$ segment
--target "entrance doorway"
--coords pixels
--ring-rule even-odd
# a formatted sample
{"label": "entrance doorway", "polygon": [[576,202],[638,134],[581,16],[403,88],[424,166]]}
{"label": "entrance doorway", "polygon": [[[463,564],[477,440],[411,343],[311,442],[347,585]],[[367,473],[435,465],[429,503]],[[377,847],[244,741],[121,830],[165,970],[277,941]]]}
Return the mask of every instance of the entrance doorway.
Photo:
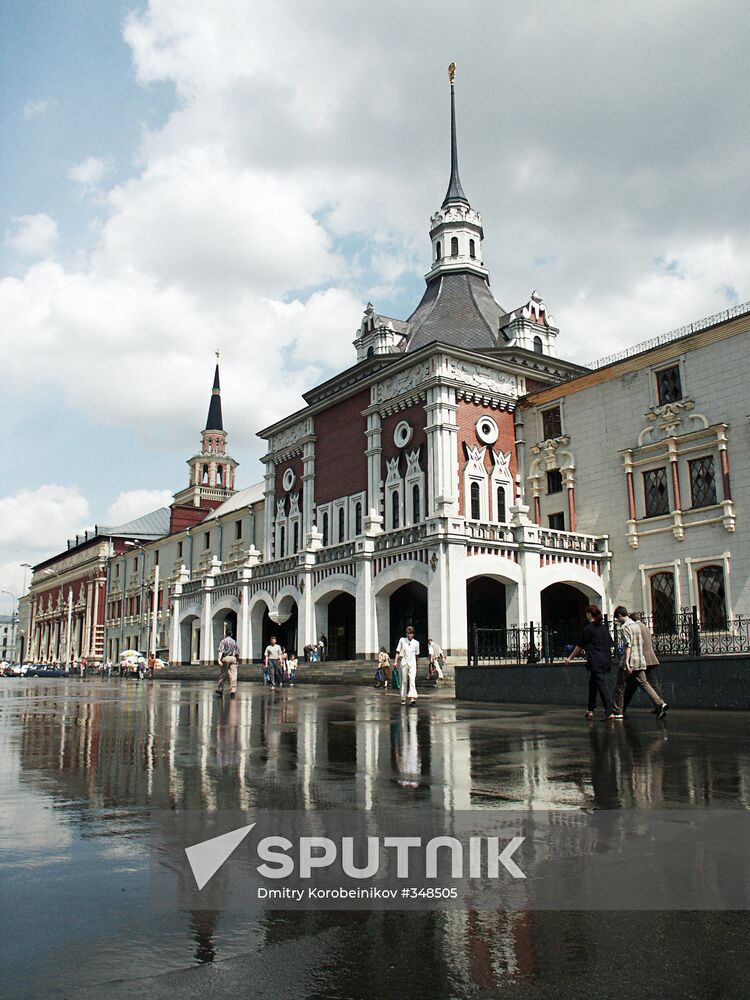
{"label": "entrance doorway", "polygon": [[556,657],[563,656],[567,647],[576,643],[586,622],[585,609],[591,602],[591,598],[576,587],[563,583],[558,583],[545,588],[541,593],[541,606],[542,622],[552,654]]}
{"label": "entrance doorway", "polygon": [[355,652],[356,610],[356,599],[351,595],[343,593],[336,596],[328,606],[328,612],[327,655],[329,660],[353,660]]}
{"label": "entrance doorway", "polygon": [[[400,638],[405,635],[407,626],[412,625],[415,630],[415,638],[420,642],[420,655],[426,655],[428,635],[427,589],[424,585],[414,582],[408,582],[397,589],[390,597],[390,643],[389,654],[393,654]],[[438,642],[440,637],[434,637]]]}
{"label": "entrance doorway", "polygon": [[265,608],[262,621],[262,636],[261,657],[271,637],[275,636],[279,645],[285,649],[287,653],[298,652],[298,605],[294,603],[288,619],[281,624],[277,624],[270,618],[268,608]]}

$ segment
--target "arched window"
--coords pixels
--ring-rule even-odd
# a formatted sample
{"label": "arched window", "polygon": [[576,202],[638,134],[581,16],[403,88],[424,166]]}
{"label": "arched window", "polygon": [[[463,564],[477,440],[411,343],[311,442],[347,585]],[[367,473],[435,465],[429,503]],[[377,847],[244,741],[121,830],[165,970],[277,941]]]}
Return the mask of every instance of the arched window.
{"label": "arched window", "polygon": [[362,505],[359,501],[355,506],[355,535],[360,535],[362,532]]}
{"label": "arched window", "polygon": [[451,237],[451,256],[458,256],[459,249],[458,242],[458,237]]}
{"label": "arched window", "polygon": [[370,358],[374,356],[375,352],[374,346],[370,346],[367,351],[367,358]]}
{"label": "arched window", "polygon": [[701,623],[704,628],[725,628],[727,620],[724,574],[722,567],[718,566],[708,566],[700,569],[697,574],[699,602]]}
{"label": "arched window", "polygon": [[472,259],[476,257],[475,240],[470,238],[469,243],[469,254]]}
{"label": "arched window", "polygon": [[471,483],[470,495],[471,519],[476,520],[480,520],[481,516],[480,493],[480,486],[478,482],[475,481]]}
{"label": "arched window", "polygon": [[299,549],[299,522],[295,520],[293,527],[293,553],[297,553]]}
{"label": "arched window", "polygon": [[323,515],[322,530],[323,540],[322,538],[322,543],[325,547],[328,545],[329,529],[329,523],[328,514],[326,511]]}
{"label": "arched window", "polygon": [[278,558],[283,558],[285,554],[285,526],[281,525],[279,533],[279,549]]}
{"label": "arched window", "polygon": [[340,506],[338,513],[338,542],[340,543],[345,541],[345,515],[344,508]]}
{"label": "arched window", "polygon": [[497,486],[497,518],[498,522],[503,523],[507,521],[506,500],[506,494],[504,486]]}
{"label": "arched window", "polygon": [[392,502],[392,526],[394,530],[400,527],[399,495],[397,489],[392,492],[391,504]]}
{"label": "arched window", "polygon": [[533,349],[535,353],[542,354],[543,352],[543,342],[540,336],[535,336],[533,342]]}
{"label": "arched window", "polygon": [[204,463],[202,473],[202,482],[207,484],[209,477],[209,466]]}
{"label": "arched window", "polygon": [[413,519],[414,523],[418,523],[421,519],[420,498],[420,488],[418,484],[415,484],[412,488],[412,499]]}
{"label": "arched window", "polygon": [[675,581],[673,572],[663,572],[652,575],[650,579],[651,604],[653,619],[653,633],[674,633],[676,608],[675,605]]}
{"label": "arched window", "polygon": [[217,467],[217,485],[222,485],[223,477],[223,468],[220,464]]}
{"label": "arched window", "polygon": [[440,260],[441,258],[441,242],[437,240],[436,249],[436,260]]}

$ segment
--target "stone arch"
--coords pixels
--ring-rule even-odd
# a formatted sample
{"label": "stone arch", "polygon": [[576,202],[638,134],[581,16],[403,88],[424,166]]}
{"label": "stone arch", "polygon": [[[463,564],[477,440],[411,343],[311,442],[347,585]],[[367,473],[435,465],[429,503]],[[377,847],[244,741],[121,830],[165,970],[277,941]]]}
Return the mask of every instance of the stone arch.
{"label": "stone arch", "polygon": [[357,615],[356,594],[356,583],[350,576],[336,575],[322,580],[313,590],[313,598],[315,629],[315,637],[309,637],[309,641],[316,641],[321,632],[326,636],[328,656],[332,659],[346,660],[354,658],[356,635],[356,619]]}

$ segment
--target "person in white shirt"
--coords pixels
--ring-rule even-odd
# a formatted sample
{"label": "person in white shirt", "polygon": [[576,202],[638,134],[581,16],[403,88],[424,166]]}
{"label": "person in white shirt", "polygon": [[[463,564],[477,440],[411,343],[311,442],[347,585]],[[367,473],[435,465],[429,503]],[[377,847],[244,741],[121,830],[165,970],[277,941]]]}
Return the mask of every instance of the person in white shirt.
{"label": "person in white shirt", "polygon": [[444,676],[442,668],[445,662],[445,656],[444,652],[438,643],[431,639],[428,639],[428,650],[430,661],[430,667],[436,671],[439,680],[443,680]]}
{"label": "person in white shirt", "polygon": [[[417,660],[420,650],[420,644],[414,637],[414,630],[413,626],[407,626],[406,635],[399,640],[393,663],[394,669],[398,664],[399,656],[401,660],[401,700],[403,705],[408,695],[410,708],[415,706],[418,696],[416,686]],[[408,679],[408,693],[407,690],[407,677]]]}

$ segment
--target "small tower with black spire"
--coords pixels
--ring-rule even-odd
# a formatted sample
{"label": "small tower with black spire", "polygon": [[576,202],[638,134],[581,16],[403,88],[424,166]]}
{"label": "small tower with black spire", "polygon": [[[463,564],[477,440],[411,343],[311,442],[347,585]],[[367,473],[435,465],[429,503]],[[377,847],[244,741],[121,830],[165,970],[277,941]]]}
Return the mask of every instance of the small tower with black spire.
{"label": "small tower with black spire", "polygon": [[235,473],[238,463],[226,453],[227,434],[223,426],[219,366],[219,352],[216,351],[217,360],[206,424],[201,436],[201,451],[187,461],[190,471],[188,487],[175,494],[172,509],[172,531],[180,530],[203,519],[207,513],[219,506],[235,491]]}

